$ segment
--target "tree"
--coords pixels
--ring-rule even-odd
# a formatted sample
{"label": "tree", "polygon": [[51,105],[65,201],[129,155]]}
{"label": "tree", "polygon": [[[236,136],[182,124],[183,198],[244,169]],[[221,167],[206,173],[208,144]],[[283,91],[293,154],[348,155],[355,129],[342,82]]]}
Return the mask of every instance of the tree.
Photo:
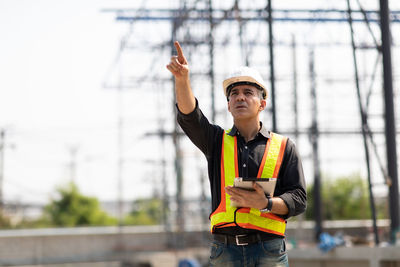
{"label": "tree", "polygon": [[132,225],[151,225],[162,224],[163,209],[162,200],[158,198],[144,198],[142,199],[138,199],[133,202],[132,210],[129,215],[125,218],[125,224]]}
{"label": "tree", "polygon": [[44,215],[41,221],[47,221],[50,225],[59,226],[66,226],[71,227],[89,225],[114,225],[117,223],[116,219],[109,216],[100,208],[99,201],[95,198],[82,195],[79,191],[77,186],[74,183],[70,183],[65,187],[58,189],[59,198],[50,202],[44,209]]}
{"label": "tree", "polygon": [[12,226],[12,225],[9,218],[8,217],[4,215],[0,212],[0,229],[4,229],[11,228]]}
{"label": "tree", "polygon": [[[341,177],[334,179],[325,177],[321,190],[323,213],[323,218],[327,220],[366,219],[371,219],[371,213],[368,190],[367,186],[367,182],[358,175],[351,175],[347,177]],[[307,187],[307,194],[308,198],[307,202],[306,219],[311,220],[314,218],[313,213],[313,185]],[[375,198],[375,204],[377,208],[377,218],[387,218],[386,208],[384,203],[378,203]]]}

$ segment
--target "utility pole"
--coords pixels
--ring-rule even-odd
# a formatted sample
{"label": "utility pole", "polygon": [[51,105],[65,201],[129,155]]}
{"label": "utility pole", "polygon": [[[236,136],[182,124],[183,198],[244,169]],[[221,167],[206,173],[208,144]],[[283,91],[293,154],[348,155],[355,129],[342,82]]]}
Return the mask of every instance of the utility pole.
{"label": "utility pole", "polygon": [[274,62],[273,41],[273,31],[272,22],[273,24],[272,15],[272,0],[268,0],[268,7],[267,5],[268,13],[268,18],[269,40],[269,45],[270,67],[270,82],[271,90],[272,112],[272,128],[273,132],[277,132],[278,131],[277,127],[276,112],[275,88],[275,81],[274,66]]}
{"label": "utility pole", "polygon": [[399,211],[399,191],[397,167],[396,135],[396,129],[394,112],[392,72],[391,53],[391,38],[389,16],[388,0],[380,0],[380,20],[382,44],[383,68],[383,80],[385,107],[385,130],[388,173],[390,178],[389,189],[389,206],[391,222],[391,242],[396,243],[396,233],[400,230]]}
{"label": "utility pole", "polygon": [[309,66],[311,90],[311,101],[312,123],[310,137],[311,140],[313,153],[312,154],[313,159],[314,175],[314,184],[313,193],[314,197],[313,202],[315,222],[315,237],[317,241],[319,241],[319,237],[322,232],[322,209],[321,186],[321,178],[320,171],[318,141],[319,137],[317,116],[318,112],[317,105],[316,84],[314,64],[314,51],[312,47],[309,54]]}
{"label": "utility pole", "polygon": [[[120,65],[119,80],[119,85],[117,93],[117,107],[118,111],[117,128],[117,155],[118,153],[117,160],[117,190],[118,212],[118,220],[119,230],[121,233],[122,229],[121,228],[123,224],[123,203],[122,190],[123,186],[122,182],[123,176],[123,132],[124,128],[123,109],[123,96],[122,73],[122,68]],[[122,51],[125,44],[124,38],[121,42],[121,49]]]}
{"label": "utility pole", "polygon": [[[293,82],[292,86],[293,92],[293,102],[294,126],[294,133],[297,149],[298,147],[299,140],[298,109],[298,86],[297,63],[297,52],[296,39],[294,33],[292,36],[292,45],[291,43],[292,51],[292,65],[293,69],[292,70],[292,82]],[[300,240],[304,238],[303,224],[305,219],[305,213],[301,213],[303,214],[298,215],[298,225],[296,233],[296,238]]]}
{"label": "utility pole", "polygon": [[297,57],[296,44],[296,40],[294,35],[292,35],[292,52],[293,68],[292,72],[293,76],[292,81],[293,79],[293,104],[294,122],[294,126],[295,138],[297,142],[298,140],[299,135],[298,116],[298,100],[297,87],[298,89],[297,82]]}
{"label": "utility pole", "polygon": [[210,78],[211,98],[211,108],[212,114],[211,112],[212,118],[211,117],[212,123],[215,123],[216,116],[215,99],[215,89],[214,91],[215,86],[214,65],[214,28],[213,13],[212,0],[208,0],[209,14],[209,44],[210,69],[209,72]]}
{"label": "utility pole", "polygon": [[4,129],[0,129],[0,215],[1,217],[3,213],[4,203],[3,191],[4,173],[4,159],[5,141],[5,131]]}
{"label": "utility pole", "polygon": [[352,11],[350,3],[350,0],[347,0],[348,9],[349,17],[349,22],[351,37],[353,60],[354,71],[356,87],[358,102],[359,110],[361,117],[361,124],[365,155],[367,174],[368,184],[369,196],[371,211],[373,225],[375,246],[379,246],[379,239],[377,226],[376,219],[376,212],[373,192],[372,187],[369,148],[367,140],[367,132],[369,129],[367,119],[367,114],[366,110],[363,106],[361,99],[361,91],[359,81],[359,76],[357,60],[356,53],[356,46],[354,38],[354,33],[352,17]]}
{"label": "utility pole", "polygon": [[[175,150],[175,158],[174,162],[176,175],[176,199],[177,211],[176,216],[177,234],[175,237],[175,246],[178,248],[184,248],[184,239],[183,235],[185,226],[184,219],[184,209],[182,197],[183,193],[182,188],[183,183],[182,158],[180,144],[179,131],[179,127],[176,119],[174,119],[174,129],[172,134],[173,142]],[[175,48],[173,44],[176,39],[176,35],[178,27],[182,22],[180,18],[173,19],[172,31],[171,50],[171,56],[176,54]],[[174,78],[172,77],[173,89],[172,87],[174,97],[172,102],[174,113],[174,118],[176,118],[176,109],[175,105],[176,101],[176,96],[174,82]]]}
{"label": "utility pole", "polygon": [[245,21],[243,21],[241,16],[240,11],[239,4],[240,6],[240,0],[235,0],[232,10],[233,9],[237,15],[235,15],[239,25],[239,34],[240,42],[241,54],[242,62],[243,62],[245,66],[249,66],[249,54],[247,49],[247,45],[246,45],[243,37]]}
{"label": "utility pole", "polygon": [[[167,164],[166,157],[165,140],[166,134],[164,130],[164,124],[165,120],[161,114],[161,113],[158,114],[158,119],[159,131],[158,136],[160,137],[161,145],[160,143],[161,149],[161,177],[162,191],[161,189],[162,197],[161,195],[162,201],[162,220],[167,237],[167,247],[171,247],[172,243],[171,232],[171,227],[168,214],[169,212],[169,198],[168,193],[167,170]],[[160,87],[163,88],[162,84],[160,84]],[[159,101],[161,102],[161,97]],[[161,112],[159,109],[158,112]]]}

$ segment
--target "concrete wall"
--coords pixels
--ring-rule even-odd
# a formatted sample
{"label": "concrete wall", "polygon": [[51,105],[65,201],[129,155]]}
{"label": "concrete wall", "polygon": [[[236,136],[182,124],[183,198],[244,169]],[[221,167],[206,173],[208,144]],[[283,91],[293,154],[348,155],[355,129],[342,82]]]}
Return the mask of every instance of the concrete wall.
{"label": "concrete wall", "polygon": [[177,240],[185,240],[186,246],[192,247],[194,243],[203,248],[208,247],[203,238],[205,232],[198,232],[194,231],[187,233],[177,234],[172,237],[160,229],[148,228],[125,227],[121,229],[104,227],[105,228],[86,228],[64,229],[56,229],[0,231],[0,266],[41,265],[69,263],[92,262],[110,262],[114,261],[123,262],[143,262],[142,258],[155,253],[161,257],[166,257],[170,259],[177,259],[176,253],[170,253],[173,242],[177,243]]}
{"label": "concrete wall", "polygon": [[322,253],[318,248],[296,249],[288,251],[289,258],[291,266],[298,267],[339,267],[400,267],[400,247],[379,247],[377,248],[361,246],[359,247],[338,247],[327,253]]}
{"label": "concrete wall", "polygon": [[[162,228],[147,227],[125,227],[120,229],[113,227],[92,228],[54,229],[0,231],[0,266],[20,266],[24,265],[62,267],[92,267],[146,266],[138,263],[146,263],[150,266],[157,267],[176,267],[180,259],[187,258],[197,258],[203,263],[207,262],[209,255],[209,242],[210,234],[206,231],[193,230],[188,232],[173,235],[165,233]],[[307,247],[288,249],[289,258],[291,267],[362,267],[400,267],[400,247],[381,247],[375,248],[366,246],[348,247],[339,247],[328,253],[322,253],[314,244]],[[176,249],[176,245],[184,239],[184,245]],[[311,230],[307,235],[313,235]]]}

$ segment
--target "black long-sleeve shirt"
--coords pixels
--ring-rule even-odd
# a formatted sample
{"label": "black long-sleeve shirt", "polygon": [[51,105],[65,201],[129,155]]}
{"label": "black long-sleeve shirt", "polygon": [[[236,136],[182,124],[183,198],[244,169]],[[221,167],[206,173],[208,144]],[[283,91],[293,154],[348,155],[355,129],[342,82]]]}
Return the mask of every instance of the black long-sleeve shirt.
{"label": "black long-sleeve shirt", "polygon": [[[196,98],[196,107],[194,111],[189,114],[184,114],[180,112],[178,108],[177,117],[178,122],[185,133],[196,146],[203,152],[207,159],[212,201],[212,211],[216,211],[221,199],[221,160],[222,138],[224,131],[220,126],[211,124],[200,110]],[[284,201],[288,208],[288,214],[280,217],[286,219],[304,212],[306,205],[306,192],[304,176],[301,161],[297,149],[292,141],[288,139],[284,155],[278,177],[276,187],[274,193],[274,197],[280,197]],[[259,167],[261,163],[267,141],[270,137],[270,134],[261,122],[261,128],[255,138],[246,143],[244,139],[240,134],[237,128],[234,125],[229,135],[237,136],[238,169],[240,177],[256,177]],[[214,230],[219,233],[233,234],[241,234],[257,231],[236,227],[227,227]]]}

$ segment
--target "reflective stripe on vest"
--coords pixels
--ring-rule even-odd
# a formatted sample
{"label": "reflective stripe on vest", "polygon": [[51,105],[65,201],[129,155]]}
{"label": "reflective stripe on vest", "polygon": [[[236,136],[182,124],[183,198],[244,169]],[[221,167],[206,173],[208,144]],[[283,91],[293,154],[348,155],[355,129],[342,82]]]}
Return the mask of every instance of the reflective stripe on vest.
{"label": "reflective stripe on vest", "polygon": [[[224,186],[233,186],[234,178],[239,176],[237,154],[237,137],[228,135],[226,130],[223,135],[221,159],[221,200],[217,209],[211,215],[211,231],[213,232],[215,228],[234,226],[239,226],[243,228],[254,229],[283,236],[285,232],[286,221],[279,217],[271,213],[261,213],[258,209],[250,208],[236,208],[231,206],[229,195],[225,193]],[[259,178],[277,178],[286,146],[287,138],[271,132],[271,138],[268,139],[260,167],[257,176]]]}

